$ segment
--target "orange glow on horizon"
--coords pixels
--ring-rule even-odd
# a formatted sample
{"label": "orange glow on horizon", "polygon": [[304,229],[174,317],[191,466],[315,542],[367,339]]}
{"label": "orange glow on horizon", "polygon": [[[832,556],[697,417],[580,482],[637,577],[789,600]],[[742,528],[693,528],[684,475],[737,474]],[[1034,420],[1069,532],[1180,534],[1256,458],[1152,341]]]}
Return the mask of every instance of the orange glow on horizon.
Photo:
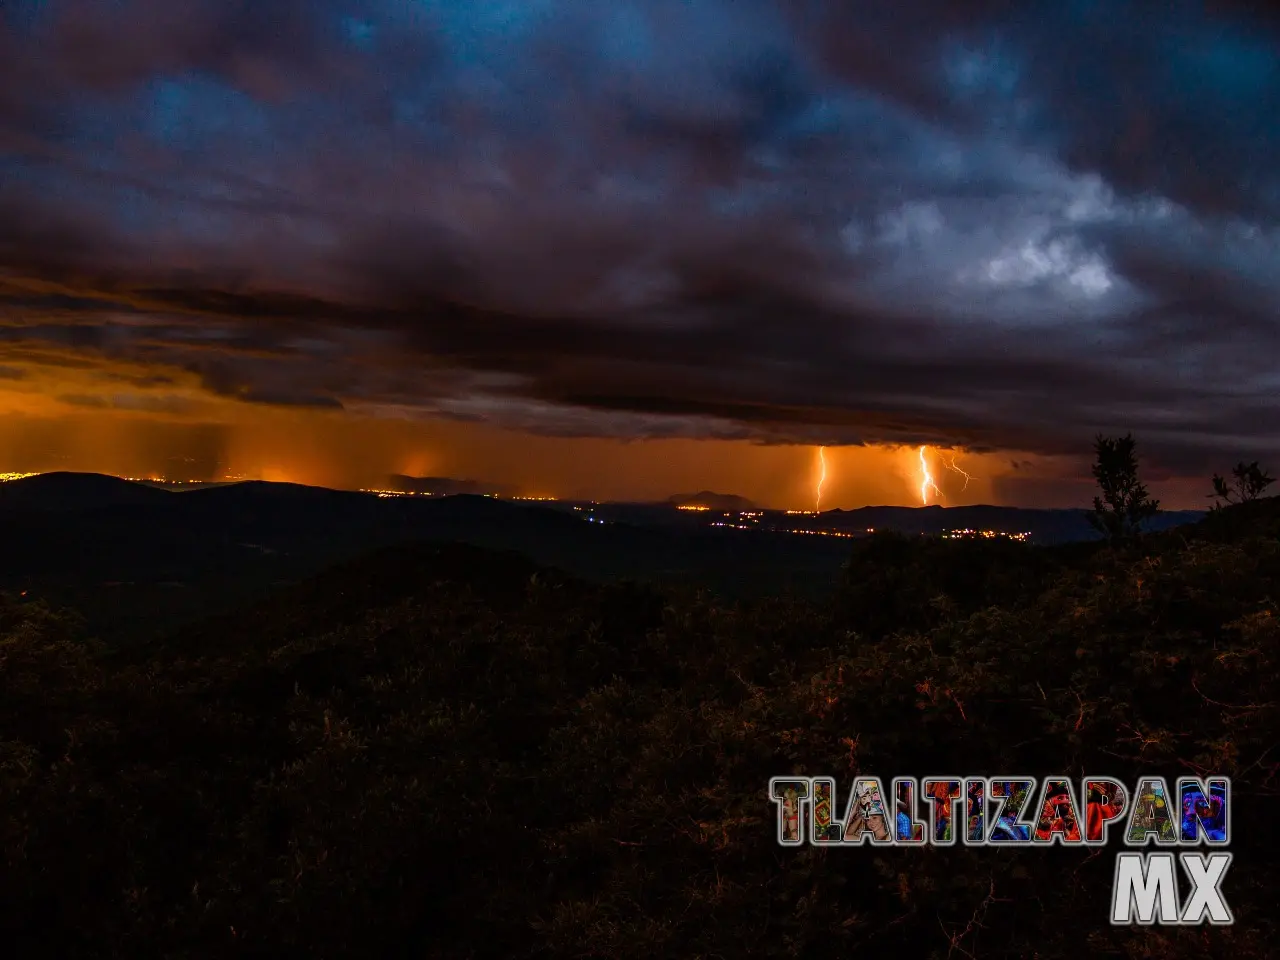
{"label": "orange glow on horizon", "polygon": [[[62,384],[38,369],[30,378],[0,383],[0,473],[19,474],[66,470],[181,481],[268,480],[345,489],[388,490],[392,474],[474,480],[525,497],[607,501],[657,501],[706,491],[743,497],[760,507],[810,512],[875,505],[908,506],[940,500],[948,504],[1028,502],[1018,491],[1028,489],[1035,505],[1088,506],[1093,484],[1085,471],[1077,480],[1061,480],[1081,465],[1014,452],[974,454],[900,445],[819,447],[815,466],[813,445],[761,444],[750,440],[650,439],[632,440],[538,435],[501,428],[488,423],[445,420],[377,419],[342,410],[250,404],[209,394],[180,378],[150,390],[106,397],[111,403],[86,403],[95,384],[88,372],[73,369]],[[1202,507],[1202,491],[1189,487],[1181,502]],[[1179,501],[1162,490],[1162,499],[1173,509]],[[941,468],[957,477],[945,483]]]}
{"label": "orange glow on horizon", "polygon": [[[676,495],[690,497],[702,491],[743,497],[759,507],[813,512],[873,505],[911,505],[918,481],[900,467],[903,448],[895,446],[822,447],[816,453],[811,445],[762,445],[751,441],[676,439],[629,440],[557,437],[514,432],[483,423],[362,419],[339,411],[262,407],[245,410],[229,404],[225,415],[212,422],[186,423],[112,411],[97,411],[46,417],[17,415],[0,418],[0,470],[20,473],[68,470],[178,481],[262,480],[346,489],[389,490],[393,474],[473,480],[514,496],[567,500],[660,501]],[[962,502],[992,501],[990,483],[973,481]],[[999,475],[998,467],[984,471],[985,476]]]}

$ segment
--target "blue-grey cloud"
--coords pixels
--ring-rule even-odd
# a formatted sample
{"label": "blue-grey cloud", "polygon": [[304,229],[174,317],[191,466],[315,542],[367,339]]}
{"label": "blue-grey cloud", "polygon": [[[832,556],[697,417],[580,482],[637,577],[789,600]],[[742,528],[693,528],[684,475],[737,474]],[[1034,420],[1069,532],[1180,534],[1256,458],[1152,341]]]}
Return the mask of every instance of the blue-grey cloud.
{"label": "blue-grey cloud", "polygon": [[245,3],[210,0],[17,0],[0,15],[0,360],[38,350],[193,374],[211,391],[250,401],[325,404],[372,414],[488,419],[553,432],[735,436],[844,442],[933,442],[1056,453],[1081,448],[1095,430],[1134,429],[1164,462],[1190,468],[1276,447],[1275,356],[1280,295],[1280,33],[1273,18],[1246,5],[1148,5],[910,0],[858,10],[829,2],[573,0],[476,4],[399,0]]}

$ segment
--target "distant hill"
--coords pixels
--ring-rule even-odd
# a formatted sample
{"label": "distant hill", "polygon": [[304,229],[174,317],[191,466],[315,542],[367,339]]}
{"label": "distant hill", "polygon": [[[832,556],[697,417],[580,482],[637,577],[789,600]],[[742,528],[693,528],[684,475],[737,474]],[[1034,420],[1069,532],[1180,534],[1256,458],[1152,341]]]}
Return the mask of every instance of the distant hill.
{"label": "distant hill", "polygon": [[[1032,543],[1049,544],[1095,539],[1082,511],[1029,510],[989,506],[946,508],[876,507],[824,513],[819,519],[765,512],[751,532],[711,527],[699,515],[674,509],[683,502],[725,511],[752,512],[754,505],[744,498],[705,491],[654,505],[597,504],[586,514],[565,503],[535,505],[473,495],[381,498],[369,493],[255,481],[171,491],[100,475],[56,473],[0,483],[0,590],[25,590],[75,607],[101,632],[140,619],[157,629],[209,613],[232,610],[276,588],[380,548],[413,541],[452,542],[523,554],[537,563],[596,580],[623,578],[690,583],[737,596],[798,592],[814,596],[834,590],[852,541],[833,536],[793,536],[788,529],[842,530],[856,536],[869,528],[927,534],[966,528],[1032,533]],[[1162,513],[1152,526],[1163,529],[1201,519],[1199,512]]]}
{"label": "distant hill", "polygon": [[[850,531],[891,529],[906,533],[936,534],[954,530],[992,530],[1007,533],[1029,532],[1034,543],[1051,544],[1097,539],[1098,535],[1087,519],[1088,511],[1083,509],[1036,509],[989,505],[950,507],[933,505],[926,507],[875,506],[849,510],[832,510],[821,514],[824,525]],[[1197,522],[1205,517],[1205,511],[1162,511],[1147,524],[1149,530],[1158,531]]]}
{"label": "distant hill", "polygon": [[392,474],[387,479],[388,489],[407,493],[428,494],[440,496],[457,495],[493,495],[502,496],[511,495],[512,491],[505,486],[469,479],[460,479],[441,477],[416,477],[400,474]]}
{"label": "distant hill", "polygon": [[36,511],[61,511],[155,504],[163,503],[170,496],[168,492],[145,484],[100,474],[69,472],[51,472],[0,483],[0,513]]}
{"label": "distant hill", "polygon": [[704,506],[712,510],[718,510],[734,512],[745,512],[757,509],[753,502],[741,496],[704,491],[693,494],[677,494],[668,498],[667,503],[675,507],[688,506]]}
{"label": "distant hill", "polygon": [[[791,529],[839,531],[854,535],[873,530],[892,530],[909,534],[939,535],[954,530],[989,530],[1004,533],[1029,533],[1032,543],[1047,545],[1098,539],[1084,509],[1039,509],[987,505],[944,507],[934,505],[926,507],[877,506],[854,509],[825,511],[819,516],[796,516],[766,509],[758,520],[758,526]],[[666,503],[650,504],[609,503],[594,505],[593,512],[599,518],[646,525],[679,525],[687,528],[699,524],[698,517],[675,511],[681,505],[703,505],[714,511],[751,512],[760,510],[742,498],[706,493],[670,498]],[[1154,532],[1201,521],[1206,514],[1201,511],[1171,511],[1158,514],[1147,526]]]}
{"label": "distant hill", "polygon": [[381,498],[369,493],[254,481],[171,492],[108,478],[81,475],[70,481],[48,474],[0,486],[19,485],[14,509],[0,509],[0,590],[24,590],[75,607],[102,633],[142,620],[157,630],[207,614],[233,610],[275,588],[381,548],[414,541],[451,542],[521,553],[536,562],[592,579],[682,580],[740,595],[796,590],[811,593],[834,589],[848,544],[836,538],[796,537],[778,533],[748,534],[699,526],[691,529],[623,523],[586,523],[581,515],[559,504],[553,508],[478,496]]}

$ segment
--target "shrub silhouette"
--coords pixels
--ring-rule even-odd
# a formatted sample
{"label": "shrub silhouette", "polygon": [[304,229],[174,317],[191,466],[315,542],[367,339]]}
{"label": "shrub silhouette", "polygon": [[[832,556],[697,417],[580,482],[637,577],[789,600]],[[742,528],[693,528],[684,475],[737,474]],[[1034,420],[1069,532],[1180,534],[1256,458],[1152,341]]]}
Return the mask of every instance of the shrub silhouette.
{"label": "shrub silhouette", "polygon": [[1230,481],[1217,474],[1212,477],[1213,492],[1208,495],[1217,501],[1215,507],[1234,502],[1240,503],[1255,500],[1274,482],[1274,478],[1267,474],[1256,461],[1249,463],[1240,462],[1232,469]]}
{"label": "shrub silhouette", "polygon": [[924,629],[958,615],[968,615],[980,609],[1033,596],[1056,565],[1055,554],[1006,539],[911,537],[892,531],[879,531],[855,542],[843,575],[843,587],[837,602],[837,615],[845,627],[869,637],[881,638],[891,633]]}
{"label": "shrub silhouette", "polygon": [[1141,533],[1143,523],[1158,513],[1159,501],[1149,498],[1145,485],[1139,480],[1136,444],[1132,434],[1117,438],[1097,436],[1094,447],[1095,457],[1092,473],[1101,491],[1101,496],[1094,496],[1094,509],[1087,515],[1090,522],[1112,545],[1130,541]]}

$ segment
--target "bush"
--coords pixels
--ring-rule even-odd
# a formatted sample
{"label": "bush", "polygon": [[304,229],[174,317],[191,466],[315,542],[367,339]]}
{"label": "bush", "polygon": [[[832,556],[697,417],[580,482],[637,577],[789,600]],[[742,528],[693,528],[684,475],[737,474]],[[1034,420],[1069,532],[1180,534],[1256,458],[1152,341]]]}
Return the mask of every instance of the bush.
{"label": "bush", "polygon": [[[72,956],[207,955],[236,951],[329,957],[409,953],[431,957],[807,957],[895,951],[901,956],[1271,956],[1276,838],[1265,826],[1280,767],[1277,675],[1280,542],[1211,521],[1191,533],[1149,536],[1139,552],[1038,550],[1023,544],[874,537],[856,546],[843,596],[834,607],[788,598],[730,603],[696,591],[589,585],[513,559],[462,548],[403,548],[330,573],[253,611],[124,655],[86,645],[73,621],[31,604],[0,606],[4,870],[0,885],[0,930],[17,950]],[[1009,773],[1048,775],[1214,772],[1234,777],[1235,862],[1228,883],[1236,927],[1119,929],[1105,923],[1113,863],[1080,850],[780,850],[764,785],[775,774],[836,775],[843,791],[855,774]]]}

